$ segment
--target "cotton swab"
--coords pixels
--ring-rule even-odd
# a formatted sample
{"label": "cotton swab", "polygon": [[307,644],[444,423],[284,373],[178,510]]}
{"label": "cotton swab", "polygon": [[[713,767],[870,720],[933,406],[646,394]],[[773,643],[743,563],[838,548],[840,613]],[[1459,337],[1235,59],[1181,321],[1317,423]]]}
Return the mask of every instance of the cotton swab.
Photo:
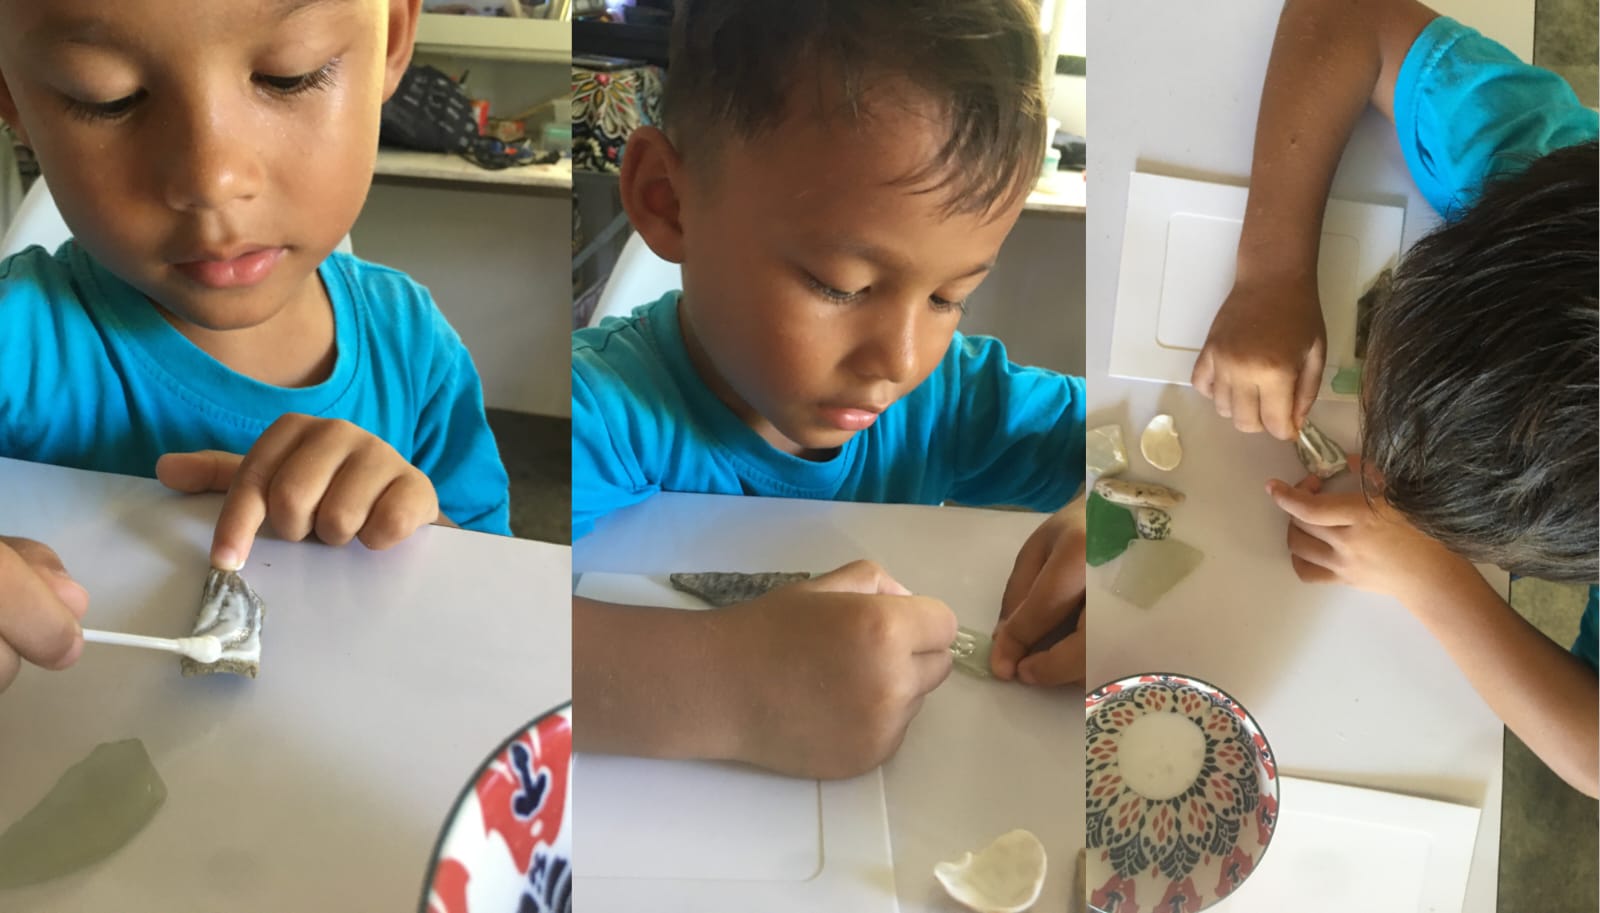
{"label": "cotton swab", "polygon": [[99,630],[84,629],[82,633],[85,641],[89,642],[158,650],[179,654],[200,663],[207,664],[215,663],[220,659],[223,647],[220,640],[216,636],[206,635],[172,639]]}

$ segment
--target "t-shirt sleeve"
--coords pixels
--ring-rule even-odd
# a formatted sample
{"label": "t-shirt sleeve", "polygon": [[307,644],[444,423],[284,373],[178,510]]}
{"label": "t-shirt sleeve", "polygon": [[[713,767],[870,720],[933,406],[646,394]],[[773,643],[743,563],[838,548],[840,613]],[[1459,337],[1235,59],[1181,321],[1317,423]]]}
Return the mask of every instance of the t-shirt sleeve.
{"label": "t-shirt sleeve", "polygon": [[1084,471],[1085,388],[1083,379],[1036,367],[1019,366],[1008,361],[1002,342],[988,337],[962,337],[958,343],[960,388],[956,424],[954,501],[972,505],[1016,505],[1047,512],[1057,511],[1068,503],[1081,487]]}
{"label": "t-shirt sleeve", "polygon": [[629,445],[627,409],[633,398],[623,383],[603,365],[591,364],[592,352],[575,344],[572,355],[571,398],[571,500],[572,534],[574,542],[591,533],[597,521],[607,514],[647,499],[657,488],[645,480],[634,451]]}
{"label": "t-shirt sleeve", "polygon": [[1600,116],[1582,105],[1565,80],[1549,71],[1522,62],[1509,49],[1448,17],[1439,17],[1426,26],[1407,53],[1397,77],[1393,101],[1396,134],[1412,178],[1430,205],[1446,219],[1454,218],[1473,204],[1487,179],[1504,173],[1518,171],[1548,152],[1594,139],[1600,132]]}
{"label": "t-shirt sleeve", "polygon": [[464,344],[435,307],[433,311],[438,345],[428,388],[429,394],[419,417],[414,462],[433,482],[443,514],[462,528],[509,536],[509,480],[486,416],[480,379]]}
{"label": "t-shirt sleeve", "polygon": [[1580,622],[1580,632],[1570,651],[1585,661],[1593,668],[1600,670],[1600,587],[1590,586],[1587,603]]}

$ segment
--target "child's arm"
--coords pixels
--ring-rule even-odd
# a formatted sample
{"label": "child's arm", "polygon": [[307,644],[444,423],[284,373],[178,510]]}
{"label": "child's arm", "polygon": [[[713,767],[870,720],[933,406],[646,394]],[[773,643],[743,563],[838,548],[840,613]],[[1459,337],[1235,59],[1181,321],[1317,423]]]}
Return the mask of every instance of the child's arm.
{"label": "child's arm", "polygon": [[[1002,619],[994,634],[994,646],[989,660],[992,673],[1003,680],[1016,678],[1028,684],[1053,685],[1083,682],[1086,669],[1085,555],[1085,499],[1081,497],[1043,522],[1020,550],[1002,598]],[[1075,612],[1078,618],[1073,632],[1047,649],[1029,655],[1034,646],[1065,625]]]}
{"label": "child's arm", "polygon": [[751,602],[723,609],[692,611],[615,605],[574,597],[573,664],[574,703],[584,708],[585,722],[577,731],[578,750],[664,758],[696,758],[742,761],[794,776],[830,779],[855,776],[877,766],[895,751],[924,697],[948,676],[957,625],[951,609],[934,599],[912,596],[873,563],[857,562],[821,577],[781,588]]}
{"label": "child's arm", "polygon": [[1314,401],[1325,359],[1325,338],[1316,281],[1320,231],[1329,188],[1349,135],[1369,101],[1392,120],[1392,96],[1399,68],[1416,37],[1437,14],[1415,0],[1287,0],[1279,21],[1260,102],[1247,206],[1237,257],[1235,285],[1219,310],[1193,372],[1192,384],[1243,432],[1266,430],[1279,439],[1292,440]]}
{"label": "child's arm", "polygon": [[1433,634],[1490,708],[1558,775],[1588,796],[1600,795],[1600,679],[1579,659],[1545,637],[1504,602],[1470,564],[1416,530],[1379,499],[1370,506],[1361,494],[1319,495],[1314,476],[1295,488],[1275,480],[1268,484],[1273,498],[1291,517],[1289,544],[1297,575],[1306,582],[1338,582],[1396,597]]}
{"label": "child's arm", "polygon": [[392,547],[424,525],[444,520],[432,482],[383,440],[350,422],[287,413],[267,429],[244,456],[214,451],[162,455],[156,465],[157,478],[168,487],[185,492],[227,492],[214,535],[211,556],[213,566],[233,570],[243,566],[263,521],[269,521],[279,536],[293,542],[314,535],[327,544],[342,545],[356,538],[372,550]]}
{"label": "child's arm", "polygon": [[79,621],[87,609],[88,595],[84,588],[70,577],[55,552],[41,543],[27,539],[0,537],[0,692],[16,678],[23,659],[45,668],[62,669],[72,665],[81,653],[82,641]]}

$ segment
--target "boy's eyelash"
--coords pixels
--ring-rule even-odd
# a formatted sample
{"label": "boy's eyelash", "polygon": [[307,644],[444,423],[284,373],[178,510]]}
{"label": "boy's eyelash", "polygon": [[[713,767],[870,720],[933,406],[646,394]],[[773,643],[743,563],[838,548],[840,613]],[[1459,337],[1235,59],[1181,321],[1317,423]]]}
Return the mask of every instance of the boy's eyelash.
{"label": "boy's eyelash", "polygon": [[[850,303],[862,297],[868,289],[863,289],[853,292],[847,292],[828,285],[809,275],[805,278],[812,290],[831,302],[840,303]],[[953,310],[966,311],[965,300],[950,300],[936,295],[930,297],[929,301],[934,310],[942,312]]]}
{"label": "boy's eyelash", "polygon": [[[331,87],[341,59],[335,58],[314,71],[298,75],[285,77],[257,74],[252,77],[253,81],[270,93],[283,97],[291,97]],[[141,89],[135,93],[107,102],[86,102],[70,97],[66,98],[68,110],[74,115],[88,121],[114,121],[125,117],[146,95],[145,90]]]}

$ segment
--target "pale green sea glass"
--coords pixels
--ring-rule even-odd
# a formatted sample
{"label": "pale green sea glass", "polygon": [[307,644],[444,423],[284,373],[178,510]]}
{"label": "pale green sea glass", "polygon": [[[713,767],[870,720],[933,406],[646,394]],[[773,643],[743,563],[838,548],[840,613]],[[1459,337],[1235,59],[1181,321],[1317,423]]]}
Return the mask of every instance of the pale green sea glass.
{"label": "pale green sea glass", "polygon": [[1118,574],[1112,585],[1112,592],[1140,608],[1150,609],[1169,591],[1190,574],[1202,561],[1205,554],[1198,549],[1178,540],[1169,538],[1160,540],[1139,540],[1132,543],[1123,555]]}
{"label": "pale green sea glass", "polygon": [[0,889],[19,887],[58,878],[106,858],[127,843],[150,821],[168,794],[141,741],[134,739],[98,745],[86,759],[70,767],[39,803],[0,834]]}

